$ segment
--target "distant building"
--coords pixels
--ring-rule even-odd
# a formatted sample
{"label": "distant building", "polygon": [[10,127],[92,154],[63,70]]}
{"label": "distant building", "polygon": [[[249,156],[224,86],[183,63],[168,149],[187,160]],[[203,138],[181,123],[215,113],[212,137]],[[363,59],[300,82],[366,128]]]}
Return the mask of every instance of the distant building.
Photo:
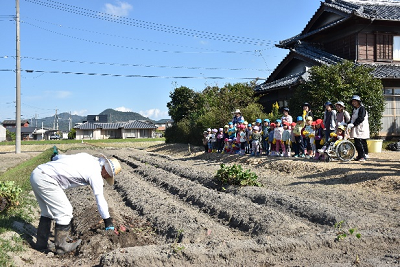
{"label": "distant building", "polygon": [[76,140],[81,140],[88,139],[92,140],[109,139],[115,139],[138,138],[155,138],[155,131],[157,127],[153,123],[134,120],[128,122],[106,123],[100,123],[86,122],[79,125],[75,125],[74,129],[76,130]]}
{"label": "distant building", "polygon": [[108,123],[108,115],[87,115],[87,122],[98,123]]}
{"label": "distant building", "polygon": [[0,125],[0,142],[6,141],[6,128],[4,126]]}
{"label": "distant building", "polygon": [[[16,120],[4,120],[2,124],[3,124],[3,127],[8,128],[15,128],[16,126]],[[29,121],[27,120],[21,120],[21,127],[29,127]]]}
{"label": "distant building", "polygon": [[161,131],[165,131],[165,129],[172,126],[173,122],[173,120],[171,119],[162,119],[164,120],[160,120],[155,122],[154,123],[157,128],[157,130]]}

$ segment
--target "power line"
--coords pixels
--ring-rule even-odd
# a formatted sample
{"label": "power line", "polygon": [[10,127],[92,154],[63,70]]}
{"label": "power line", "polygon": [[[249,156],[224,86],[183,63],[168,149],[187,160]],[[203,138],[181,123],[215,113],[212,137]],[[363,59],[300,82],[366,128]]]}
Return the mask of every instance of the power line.
{"label": "power line", "polygon": [[70,29],[79,31],[92,33],[105,36],[117,37],[120,38],[132,40],[144,42],[158,44],[171,46],[175,46],[185,48],[204,50],[217,53],[230,53],[234,52],[239,53],[250,53],[254,52],[253,50],[241,51],[221,51],[213,49],[210,49],[202,47],[195,47],[187,46],[176,44],[146,40],[135,38],[124,36],[113,34],[109,34],[101,32],[95,31],[79,28],[74,27],[66,26],[63,24],[56,23],[50,22],[45,21],[30,17],[26,16],[22,18],[27,18],[33,20],[43,23],[55,26],[57,27]]}
{"label": "power line", "polygon": [[[135,67],[158,68],[163,68],[178,69],[201,70],[219,70],[240,71],[244,70],[257,71],[272,71],[268,69],[239,68],[229,68],[207,67],[197,67],[177,66],[155,65],[136,64],[120,63],[95,62],[91,61],[78,61],[62,59],[50,59],[46,58],[28,57],[21,57],[21,59],[29,59],[41,61],[45,61],[75,63],[83,64],[98,65],[103,65],[116,66],[114,65],[125,67]],[[9,56],[5,55],[7,56],[0,57],[0,59],[5,58],[5,59],[14,56]]]}
{"label": "power line", "polygon": [[271,46],[273,41],[267,40],[230,35],[209,32],[190,29],[145,21],[129,18],[122,17],[79,7],[58,2],[50,0],[45,1],[35,0],[24,0],[26,1],[35,4],[55,9],[66,12],[88,17],[102,20],[136,27],[158,31],[180,35],[223,41],[261,46]]}
{"label": "power line", "polygon": [[70,38],[82,41],[103,45],[115,47],[128,49],[135,50],[151,52],[174,53],[177,54],[214,54],[219,53],[234,54],[253,53],[256,52],[251,50],[243,51],[207,51],[209,52],[203,51],[174,51],[164,50],[152,49],[133,47],[126,46],[113,44],[102,42],[81,38],[74,36],[61,33],[48,29],[41,27],[31,23],[24,21],[20,22],[40,29],[46,31],[59,35]]}
{"label": "power line", "polygon": [[[105,76],[114,77],[137,78],[152,78],[175,79],[228,79],[251,80],[266,80],[266,78],[242,77],[221,77],[217,76],[207,77],[185,76],[168,76],[146,75],[139,75],[135,74],[127,75],[120,74],[98,73],[89,73],[81,72],[59,71],[54,71],[32,70],[20,70],[29,73],[40,73],[63,74],[85,75],[92,76]],[[0,71],[9,71],[13,72],[15,70],[11,69],[0,69]]]}

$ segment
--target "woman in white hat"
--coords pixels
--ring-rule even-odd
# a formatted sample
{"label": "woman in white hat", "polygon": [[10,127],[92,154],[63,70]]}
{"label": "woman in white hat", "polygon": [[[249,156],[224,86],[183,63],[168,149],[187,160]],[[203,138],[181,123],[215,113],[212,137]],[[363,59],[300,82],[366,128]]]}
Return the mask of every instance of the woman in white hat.
{"label": "woman in white hat", "polygon": [[234,118],[233,116],[232,122],[234,126],[239,126],[237,125],[241,122],[243,123],[245,120],[241,113],[242,112],[238,109],[236,109],[234,113]]}
{"label": "woman in white hat", "polygon": [[366,140],[370,138],[370,134],[368,118],[368,113],[365,108],[361,103],[361,99],[358,95],[354,95],[351,100],[351,103],[353,107],[353,111],[350,123],[348,124],[348,128],[351,129],[350,136],[352,139],[353,137],[358,156],[355,160],[358,161],[365,161],[368,156],[368,148]]}
{"label": "woman in white hat", "polygon": [[66,243],[71,226],[72,212],[72,207],[64,191],[69,188],[90,185],[95,196],[99,213],[103,219],[105,224],[105,230],[115,230],[109,213],[108,206],[103,194],[103,178],[110,185],[114,184],[114,176],[119,173],[121,169],[119,162],[113,158],[108,159],[103,154],[99,157],[95,157],[86,153],[79,153],[74,155],[59,155],[53,158],[53,161],[39,165],[31,174],[30,181],[41,210],[41,215],[37,232],[37,239],[36,248],[39,250],[44,250],[48,248],[48,240],[50,235],[51,221],[55,219],[55,248],[57,254],[63,254],[74,250],[81,242],[80,238],[76,243]]}

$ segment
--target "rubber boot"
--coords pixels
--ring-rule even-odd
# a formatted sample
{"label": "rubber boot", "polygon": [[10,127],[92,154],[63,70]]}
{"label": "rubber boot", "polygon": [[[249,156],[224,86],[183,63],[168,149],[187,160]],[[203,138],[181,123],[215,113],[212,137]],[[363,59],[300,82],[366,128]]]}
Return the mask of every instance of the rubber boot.
{"label": "rubber boot", "polygon": [[75,243],[67,243],[67,240],[70,229],[70,224],[66,225],[62,225],[56,224],[55,229],[55,246],[56,252],[57,254],[61,254],[68,253],[74,250],[80,245],[82,240],[78,239]]}
{"label": "rubber boot", "polygon": [[48,242],[50,234],[51,226],[52,219],[42,216],[41,215],[37,231],[37,241],[35,247],[38,250],[44,250],[49,248]]}

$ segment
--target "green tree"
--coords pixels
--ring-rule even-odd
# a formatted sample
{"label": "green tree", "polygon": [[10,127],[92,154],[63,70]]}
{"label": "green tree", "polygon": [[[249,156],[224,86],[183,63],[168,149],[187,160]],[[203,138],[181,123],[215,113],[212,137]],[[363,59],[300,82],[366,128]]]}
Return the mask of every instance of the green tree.
{"label": "green tree", "polygon": [[75,139],[76,137],[76,129],[72,128],[70,132],[68,134],[68,139]]}
{"label": "green tree", "polygon": [[197,93],[186,87],[180,87],[170,94],[171,100],[167,105],[169,110],[169,114],[174,120],[174,125],[166,129],[165,137],[167,142],[177,142],[197,144],[201,144],[202,132],[208,128],[221,128],[233,119],[233,111],[239,108],[247,121],[252,122],[257,118],[265,118],[268,116],[262,112],[263,108],[258,102],[258,97],[254,97],[254,83],[238,83],[236,84],[227,84],[223,87],[213,86],[208,86],[202,92]]}
{"label": "green tree", "polygon": [[349,61],[345,61],[335,65],[329,65],[315,66],[311,68],[308,81],[298,87],[293,97],[290,102],[292,116],[301,114],[302,110],[302,104],[306,102],[310,103],[313,113],[316,118],[323,118],[324,107],[324,103],[328,101],[334,103],[337,101],[343,101],[351,115],[353,108],[350,103],[352,95],[359,95],[369,115],[370,130],[372,135],[377,134],[381,128],[381,120],[384,109],[383,87],[381,81],[373,76],[372,72],[372,68],[362,65],[357,65]]}
{"label": "green tree", "polygon": [[193,90],[184,86],[176,88],[170,94],[171,101],[167,102],[168,113],[174,121],[177,123],[184,118],[197,112],[202,108],[201,106],[202,102],[199,94]]}
{"label": "green tree", "polygon": [[15,141],[16,139],[16,134],[15,132],[11,132],[8,130],[6,130],[6,140],[11,141]]}

